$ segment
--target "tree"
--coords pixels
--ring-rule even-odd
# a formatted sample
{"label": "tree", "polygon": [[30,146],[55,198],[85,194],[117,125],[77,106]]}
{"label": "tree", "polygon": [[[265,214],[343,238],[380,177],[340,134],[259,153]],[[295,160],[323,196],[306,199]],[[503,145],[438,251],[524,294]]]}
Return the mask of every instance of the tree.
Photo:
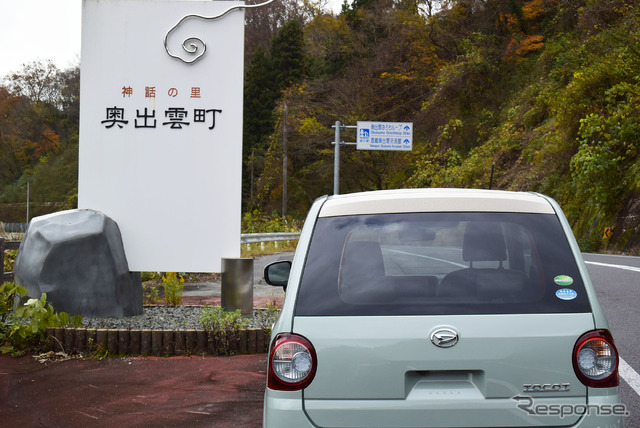
{"label": "tree", "polygon": [[[285,24],[271,41],[269,55],[265,54],[261,47],[256,50],[245,77],[243,146],[244,150],[244,190],[246,202],[252,172],[256,159],[262,159],[266,154],[269,144],[269,139],[274,131],[273,111],[284,89],[301,80],[306,72],[306,66],[302,25],[296,20],[291,20]],[[262,172],[260,167],[256,173]]]}
{"label": "tree", "polygon": [[9,90],[16,96],[23,96],[35,103],[46,102],[57,106],[61,102],[60,85],[59,77],[60,71],[51,60],[44,61],[39,60],[23,65],[20,71],[12,74],[6,79]]}
{"label": "tree", "polygon": [[246,73],[244,95],[244,147],[245,155],[250,154],[253,149],[263,150],[266,146],[266,141],[268,137],[273,130],[273,124],[272,113],[278,94],[272,76],[272,72],[268,58],[260,46],[254,55]]}
{"label": "tree", "polygon": [[79,67],[61,71],[51,61],[37,61],[23,66],[22,70],[5,78],[6,86],[0,86],[0,202],[14,202],[23,200],[24,185],[28,179],[32,183],[32,201],[60,202],[77,192],[77,166],[79,102]]}
{"label": "tree", "polygon": [[273,131],[272,111],[281,95],[282,90],[292,84],[301,80],[305,72],[305,59],[303,47],[304,42],[302,28],[297,20],[292,20],[285,24],[271,42],[271,48],[268,55],[259,47],[254,55],[245,77],[244,110],[244,141],[245,156],[249,155],[253,149],[265,150],[268,137]]}
{"label": "tree", "polygon": [[291,20],[284,25],[279,31],[277,36],[272,39],[270,51],[270,63],[276,88],[280,91],[294,83],[298,82],[302,79],[306,72],[307,68],[304,49],[304,36],[302,28],[299,22],[295,20]]}
{"label": "tree", "polygon": [[80,68],[78,66],[65,70],[59,73],[60,91],[60,106],[63,116],[63,139],[66,144],[77,141],[79,121],[80,103]]}
{"label": "tree", "polygon": [[276,36],[281,28],[288,22],[294,20],[302,23],[309,19],[309,13],[313,13],[313,6],[309,0],[305,0],[301,3],[297,0],[280,0],[263,7],[247,9],[245,15],[245,50],[247,63],[251,61],[253,55],[260,47],[264,51],[268,51],[270,41]]}

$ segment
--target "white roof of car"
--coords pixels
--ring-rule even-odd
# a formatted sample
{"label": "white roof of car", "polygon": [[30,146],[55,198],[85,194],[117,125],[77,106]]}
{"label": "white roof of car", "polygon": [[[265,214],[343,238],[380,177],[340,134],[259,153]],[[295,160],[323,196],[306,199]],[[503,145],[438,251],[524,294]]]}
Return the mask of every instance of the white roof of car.
{"label": "white roof of car", "polygon": [[421,212],[508,212],[556,214],[549,201],[539,194],[524,192],[515,192],[491,190],[463,189],[401,189],[355,193],[332,196],[328,198],[322,207],[319,216],[328,217],[346,215]]}

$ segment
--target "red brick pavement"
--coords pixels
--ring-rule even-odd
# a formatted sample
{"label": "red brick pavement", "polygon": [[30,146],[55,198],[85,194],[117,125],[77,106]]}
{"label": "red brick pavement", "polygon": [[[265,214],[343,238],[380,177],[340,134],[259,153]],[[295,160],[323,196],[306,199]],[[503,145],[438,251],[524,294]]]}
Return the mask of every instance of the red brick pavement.
{"label": "red brick pavement", "polygon": [[42,363],[36,361],[30,356],[15,358],[5,355],[0,356],[0,425],[8,427],[185,427],[260,427],[262,420],[262,403],[265,384],[266,354],[226,357],[181,357],[165,358],[143,357],[130,358],[84,359]]}

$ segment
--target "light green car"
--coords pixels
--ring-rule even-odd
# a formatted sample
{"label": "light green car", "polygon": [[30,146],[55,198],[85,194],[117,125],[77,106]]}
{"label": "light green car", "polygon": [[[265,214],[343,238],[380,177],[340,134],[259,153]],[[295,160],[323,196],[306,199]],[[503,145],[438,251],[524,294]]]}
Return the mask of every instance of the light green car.
{"label": "light green car", "polygon": [[512,192],[451,189],[416,189],[358,193],[320,198],[311,206],[293,262],[277,262],[264,269],[268,283],[287,287],[282,313],[274,326],[268,364],[268,383],[264,403],[264,426],[272,428],[337,427],[622,427],[626,411],[619,398],[618,354],[568,222],[556,202],[540,194]]}

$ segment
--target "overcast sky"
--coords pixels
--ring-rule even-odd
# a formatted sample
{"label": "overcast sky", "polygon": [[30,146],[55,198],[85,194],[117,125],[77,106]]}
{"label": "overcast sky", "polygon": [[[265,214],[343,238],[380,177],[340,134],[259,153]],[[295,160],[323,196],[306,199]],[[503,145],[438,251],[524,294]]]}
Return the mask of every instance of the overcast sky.
{"label": "overcast sky", "polygon": [[11,72],[18,71],[23,63],[27,63],[39,59],[52,59],[59,68],[65,69],[78,63],[80,54],[81,0],[0,0],[0,13],[2,17],[0,25],[0,79]]}
{"label": "overcast sky", "polygon": [[[81,35],[81,8],[82,0],[0,0],[0,80],[10,73],[19,71],[23,63],[29,63],[39,59],[44,60],[51,59],[61,70],[74,66],[79,63],[80,57]],[[328,0],[334,11],[339,11],[343,0]]]}

